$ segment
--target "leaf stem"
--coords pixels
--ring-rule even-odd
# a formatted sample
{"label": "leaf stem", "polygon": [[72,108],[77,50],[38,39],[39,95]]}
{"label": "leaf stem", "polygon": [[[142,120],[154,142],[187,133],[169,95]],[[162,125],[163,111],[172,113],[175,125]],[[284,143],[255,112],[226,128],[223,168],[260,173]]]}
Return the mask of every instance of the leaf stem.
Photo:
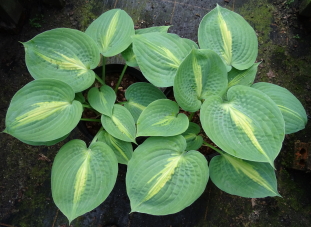
{"label": "leaf stem", "polygon": [[[106,59],[102,54],[102,80],[105,81],[105,71]],[[105,85],[105,82],[104,83]]]}
{"label": "leaf stem", "polygon": [[95,77],[103,86],[105,84],[103,80],[96,74],[95,73]]}
{"label": "leaf stem", "polygon": [[223,153],[221,150],[210,144],[204,141],[203,140],[203,144],[211,148],[217,152],[221,154]]}
{"label": "leaf stem", "polygon": [[90,105],[86,104],[82,104],[82,106],[86,108],[93,109]]}
{"label": "leaf stem", "polygon": [[79,119],[82,121],[98,122],[102,122],[101,121],[100,119],[94,119],[84,118]]}
{"label": "leaf stem", "polygon": [[96,143],[99,133],[102,132],[104,130],[103,127],[101,127],[94,137],[90,144],[91,146],[95,141]]}
{"label": "leaf stem", "polygon": [[125,65],[120,76],[118,81],[114,90],[115,92],[116,94],[118,90],[118,88],[123,78],[125,72],[128,66],[126,63]]}
{"label": "leaf stem", "polygon": [[191,113],[188,118],[190,122],[191,120],[192,122],[192,120],[194,116],[195,112],[191,112]]}

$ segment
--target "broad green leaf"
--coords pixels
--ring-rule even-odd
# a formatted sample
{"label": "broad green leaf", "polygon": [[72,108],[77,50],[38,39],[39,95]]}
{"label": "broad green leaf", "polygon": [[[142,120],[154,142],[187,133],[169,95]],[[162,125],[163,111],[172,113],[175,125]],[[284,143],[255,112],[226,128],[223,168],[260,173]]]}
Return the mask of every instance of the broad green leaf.
{"label": "broad green leaf", "polygon": [[228,87],[231,87],[235,85],[240,85],[251,86],[254,82],[256,76],[258,65],[261,63],[256,63],[248,69],[244,70],[238,70],[234,68],[229,72],[228,73]]}
{"label": "broad green leaf", "polygon": [[133,151],[132,145],[130,142],[126,142],[113,137],[108,132],[104,131],[103,131],[99,133],[98,137],[98,141],[101,141],[105,143],[112,149],[116,156],[119,163],[128,165],[127,164],[130,159],[131,159]]}
{"label": "broad green leaf", "polygon": [[26,64],[29,71],[33,78],[37,79],[44,78],[52,78],[60,80],[70,85],[76,93],[77,92],[82,91],[90,87],[93,83],[95,79],[95,73],[90,69],[94,69],[98,65],[100,58],[99,59],[100,54],[94,41],[89,36],[82,32],[77,30],[66,28],[58,28],[44,32],[38,35],[29,41],[22,44],[25,46],[26,57]]}
{"label": "broad green leaf", "polygon": [[184,114],[179,112],[179,107],[176,102],[166,99],[161,99],[153,102],[146,107],[143,111],[139,117],[137,123],[137,136],[173,136],[178,135],[186,131],[188,127],[189,123],[188,117]]}
{"label": "broad green leaf", "polygon": [[283,115],[285,123],[285,133],[290,134],[298,131],[304,129],[307,122],[307,117],[306,112],[304,108],[300,102],[291,92],[284,88],[270,83],[261,82],[253,85],[252,87],[259,90],[269,96],[276,104],[281,111]]}
{"label": "broad green leaf", "polygon": [[133,36],[133,49],[136,56],[136,59],[139,66],[146,79],[156,86],[159,87],[164,87],[173,86],[176,73],[178,68],[183,60],[190,52],[193,48],[197,49],[197,45],[192,41],[180,38],[180,37],[174,34],[169,34],[161,32],[155,32]]}
{"label": "broad green leaf", "polygon": [[120,9],[113,9],[104,13],[89,25],[89,26],[85,32],[88,35],[96,42],[100,52],[103,56],[108,57],[114,56],[120,53],[126,49],[132,42],[131,37],[135,34],[134,29],[134,24],[130,16],[124,11]]}
{"label": "broad green leaf", "polygon": [[211,179],[216,186],[222,190],[230,194],[250,198],[261,198],[269,196],[279,196],[277,189],[277,182],[274,169],[267,163],[253,162],[240,159],[234,157],[224,153],[222,155],[214,157],[211,161],[209,166]]}
{"label": "broad green leaf", "polygon": [[138,118],[143,110],[151,103],[156,100],[161,99],[166,99],[166,97],[160,89],[149,83],[141,82],[137,83],[135,83],[128,87],[128,88],[125,93],[125,96],[128,101],[129,102],[126,102],[124,106],[128,109],[134,118],[135,122],[137,122]]}
{"label": "broad green leaf", "polygon": [[51,180],[52,194],[53,199],[56,205],[64,215],[68,218],[70,222],[77,217],[86,213],[92,210],[98,206],[108,197],[114,186],[116,181],[118,170],[118,162],[113,152],[109,146],[102,142],[98,142],[92,143],[87,149],[85,142],[80,140],[72,140],[64,145],[57,154],[53,163]]}
{"label": "broad green leaf", "polygon": [[8,109],[5,122],[6,126],[5,132],[23,141],[42,142],[56,140],[66,135],[74,129],[78,123],[81,117],[83,109],[81,103],[75,100],[74,101],[75,94],[72,88],[67,84],[61,81],[53,79],[38,79],[27,84],[16,93],[12,99]]}
{"label": "broad green leaf", "polygon": [[82,92],[79,92],[75,94],[75,98],[74,99],[82,103],[85,103],[85,98]]}
{"label": "broad green leaf", "polygon": [[[136,57],[133,51],[133,48],[132,43],[128,48],[121,53],[123,58],[125,59],[127,65],[131,66],[132,67],[138,67],[137,60],[136,62]],[[135,30],[135,34],[142,34],[154,32],[167,32],[170,26],[156,26],[154,27],[146,28]]]}
{"label": "broad green leaf", "polygon": [[230,71],[232,66],[239,70],[244,70],[250,68],[254,63],[256,59],[258,51],[258,43],[256,34],[253,28],[247,23],[243,17],[227,9],[220,7],[218,4],[217,7],[204,16],[199,26],[198,35],[198,40],[199,44],[202,49],[211,49],[220,55],[227,67],[227,71]]}
{"label": "broad green leaf", "polygon": [[114,91],[110,86],[104,85],[99,89],[95,87],[91,88],[88,92],[88,100],[90,104],[94,109],[103,114],[109,116],[111,116],[113,107],[116,100],[116,95]]}
{"label": "broad green leaf", "polygon": [[183,133],[181,135],[186,139],[187,145],[186,149],[187,151],[191,150],[195,150],[199,149],[202,145],[203,144],[203,140],[202,136],[198,135],[199,134],[201,130],[200,126],[195,123],[191,122],[189,122],[189,126],[187,130]]}
{"label": "broad green leaf", "polygon": [[252,161],[263,162],[269,162],[273,167],[273,162],[281,148],[285,133],[284,122],[281,112],[275,104],[270,98],[260,91],[250,87],[239,85],[229,88],[227,95],[228,101],[224,102],[220,97],[216,96],[208,97],[202,105],[200,116],[202,126],[207,136],[219,147],[226,152],[236,157]]}
{"label": "broad green leaf", "polygon": [[187,111],[194,112],[200,109],[202,101],[211,95],[218,95],[222,96],[227,89],[228,81],[227,76],[227,72],[224,64],[221,59],[214,51],[208,50],[199,50],[193,49],[191,53],[187,56],[178,69],[174,82],[174,95],[179,106],[183,109]]}
{"label": "broad green leaf", "polygon": [[127,142],[134,142],[135,144],[136,131],[135,122],[130,112],[124,107],[120,105],[115,104],[113,109],[112,116],[110,117],[103,115],[102,114],[101,121],[103,126],[106,131],[114,137]]}
{"label": "broad green leaf", "polygon": [[126,181],[127,193],[130,199],[131,207],[131,212],[138,212],[156,215],[165,215],[178,212],[190,205],[202,194],[205,189],[209,176],[209,172],[206,159],[203,155],[196,151],[185,152],[186,142],[181,135],[172,137],[150,137],[141,145],[137,148],[128,164],[128,169],[126,177]]}
{"label": "broad green leaf", "polygon": [[36,142],[30,141],[20,140],[24,143],[34,146],[51,146],[56,144],[64,140],[68,137],[70,133],[62,137],[55,140],[44,142]]}

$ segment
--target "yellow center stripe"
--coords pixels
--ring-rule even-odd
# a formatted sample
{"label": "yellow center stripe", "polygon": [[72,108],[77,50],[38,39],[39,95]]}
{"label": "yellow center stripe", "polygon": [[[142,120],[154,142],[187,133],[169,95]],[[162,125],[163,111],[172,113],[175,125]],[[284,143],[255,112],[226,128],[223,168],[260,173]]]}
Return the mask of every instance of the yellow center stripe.
{"label": "yellow center stripe", "polygon": [[119,119],[114,116],[111,117],[111,118],[114,123],[119,130],[129,138],[133,140],[133,138],[126,127],[125,127]]}
{"label": "yellow center stripe", "polygon": [[256,147],[258,151],[264,155],[271,164],[271,160],[270,159],[264,150],[261,146],[256,137],[254,133],[255,131],[254,127],[253,129],[253,124],[251,119],[243,113],[238,110],[231,105],[229,104],[222,105],[229,113],[233,122],[235,123],[237,127],[243,130],[243,131],[250,140],[255,147]]}
{"label": "yellow center stripe", "polygon": [[114,39],[115,34],[116,32],[117,26],[119,19],[120,14],[120,10],[118,10],[115,14],[111,20],[109,24],[109,26],[105,34],[103,34],[102,41],[101,45],[102,43],[103,52],[108,51],[106,50],[110,47],[109,46]]}
{"label": "yellow center stripe", "polygon": [[177,118],[174,116],[173,116],[169,115],[171,116],[166,116],[158,122],[157,122],[151,125],[154,126],[156,125],[165,126],[169,124],[175,119]]}
{"label": "yellow center stripe", "polygon": [[138,103],[132,102],[134,101],[129,101],[129,103],[128,101],[129,105],[133,106],[143,111],[146,107]]}
{"label": "yellow center stripe", "polygon": [[44,119],[55,113],[64,109],[71,104],[67,102],[58,102],[55,101],[51,102],[42,102],[31,105],[37,107],[25,113],[24,114],[17,117],[14,122],[12,126],[12,128],[18,127],[33,122]]}
{"label": "yellow center stripe", "polygon": [[227,161],[231,163],[231,164],[238,173],[240,173],[240,171],[255,182],[275,194],[277,194],[271,185],[263,178],[260,175],[253,167],[253,166],[242,160],[240,160],[238,159],[225,154],[222,154],[222,155]]}
{"label": "yellow center stripe", "polygon": [[[179,156],[170,158],[167,160],[168,162],[165,166],[163,170],[158,173],[147,182],[149,185],[152,181],[153,183],[153,185],[146,196],[142,202],[144,202],[150,199],[156,195],[166,184],[172,177],[175,171],[176,167],[177,167],[182,156],[183,155],[177,155]],[[154,182],[155,178],[157,180]]]}
{"label": "yellow center stripe", "polygon": [[232,38],[230,30],[229,30],[225,21],[222,16],[221,11],[220,13],[220,9],[218,6],[218,20],[222,37],[223,45],[223,51],[222,56],[228,65],[231,65],[232,59]]}
{"label": "yellow center stripe", "polygon": [[128,161],[129,160],[128,158],[123,151],[118,145],[116,139],[115,141],[115,137],[114,139],[113,137],[109,135],[109,138],[111,143],[114,148],[118,150],[118,151],[122,156],[123,157]]}
{"label": "yellow center stripe", "polygon": [[291,109],[281,105],[277,105],[282,112],[285,112],[291,115],[304,122],[306,122],[305,119],[302,118],[301,115],[298,115],[300,114]]}
{"label": "yellow center stripe", "polygon": [[192,64],[195,80],[196,86],[196,90],[198,99],[201,99],[202,91],[202,84],[203,86],[202,77],[202,69],[200,65],[198,63],[197,59],[193,54],[193,66]]}

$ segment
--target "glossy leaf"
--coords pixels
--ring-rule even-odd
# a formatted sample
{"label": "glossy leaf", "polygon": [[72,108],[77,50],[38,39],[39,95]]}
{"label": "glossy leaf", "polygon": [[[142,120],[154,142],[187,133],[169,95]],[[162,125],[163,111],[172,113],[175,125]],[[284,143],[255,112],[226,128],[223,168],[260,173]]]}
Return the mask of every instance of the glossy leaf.
{"label": "glossy leaf", "polygon": [[103,56],[108,57],[114,56],[120,53],[126,49],[132,42],[131,38],[134,34],[134,25],[132,20],[130,16],[124,11],[120,9],[113,9],[104,13],[94,21],[90,25],[85,32],[88,35],[96,42],[98,47],[100,51]]}
{"label": "glossy leaf", "polygon": [[129,102],[126,102],[124,106],[128,109],[134,118],[135,122],[137,122],[138,118],[143,110],[151,103],[156,100],[161,99],[166,99],[166,97],[160,89],[149,83],[142,82],[138,82],[133,84],[129,86],[125,93],[125,96],[128,101]]}
{"label": "glossy leaf", "polygon": [[5,122],[6,126],[5,132],[23,141],[42,142],[56,140],[66,135],[74,129],[78,123],[81,117],[83,109],[81,103],[74,100],[75,94],[71,87],[67,84],[61,81],[52,79],[38,79],[27,84],[16,93],[12,99],[8,109]]}
{"label": "glossy leaf", "polygon": [[138,35],[133,36],[133,48],[136,58],[138,64],[142,72],[148,81],[149,81],[154,85],[158,87],[164,87],[173,86],[176,73],[178,68],[183,60],[190,52],[193,48],[197,49],[197,45],[192,41],[180,38],[180,37],[174,34],[160,33],[161,32],[155,33],[156,32]]}
{"label": "glossy leaf", "polygon": [[272,100],[263,93],[253,88],[240,85],[236,85],[229,89],[227,95],[228,101],[224,102],[220,97],[216,96],[208,97],[203,104],[200,113],[200,119],[204,130],[207,136],[219,147],[226,152],[236,157],[252,161],[263,162],[269,162],[273,167],[273,161],[278,154],[281,148],[285,133],[284,122],[281,112]]}
{"label": "glossy leaf", "polygon": [[22,44],[25,46],[26,58],[26,64],[29,71],[33,78],[37,79],[44,78],[52,78],[60,80],[70,85],[76,93],[77,92],[82,91],[90,87],[93,83],[95,79],[95,73],[90,69],[94,69],[98,65],[100,58],[99,59],[100,54],[94,41],[84,33],[77,30],[66,28],[58,28],[44,32],[38,35],[29,41]]}
{"label": "glossy leaf", "polygon": [[202,101],[211,95],[218,95],[222,96],[227,89],[228,81],[227,76],[227,72],[224,64],[221,59],[214,51],[208,50],[199,50],[193,49],[191,53],[187,56],[178,69],[175,79],[174,84],[174,95],[177,102],[181,108],[187,111],[194,112],[200,109]]}
{"label": "glossy leaf", "polygon": [[244,70],[238,70],[234,68],[229,72],[228,73],[228,80],[229,82],[228,87],[231,87],[235,85],[240,85],[251,86],[254,82],[256,76],[258,65],[261,63],[256,63],[248,69]]}
{"label": "glossy leaf", "polygon": [[288,134],[296,132],[305,128],[305,126],[307,123],[307,117],[306,112],[304,108],[300,102],[291,92],[284,88],[270,83],[261,82],[253,85],[252,87],[259,90],[269,96],[276,104],[281,111],[283,115],[285,123],[285,133]]}
{"label": "glossy leaf", "polygon": [[218,4],[217,7],[204,16],[199,26],[198,35],[198,40],[199,44],[202,49],[211,49],[221,56],[224,62],[227,66],[227,71],[230,71],[232,66],[239,70],[244,70],[250,68],[254,63],[256,59],[258,51],[258,43],[256,34],[253,28],[247,23],[243,17],[227,9],[220,7]]}
{"label": "glossy leaf", "polygon": [[124,107],[120,105],[116,104],[115,104],[113,109],[112,116],[110,117],[103,115],[102,114],[101,121],[103,126],[106,131],[114,137],[127,142],[134,142],[135,144],[136,130],[135,123],[133,118],[130,112]]}
{"label": "glossy leaf", "polygon": [[188,127],[189,123],[188,117],[182,113],[178,114],[179,112],[179,106],[174,102],[170,100],[166,99],[160,99],[162,100],[157,100],[148,105],[143,111],[139,117],[137,123],[137,136],[173,136],[178,135],[186,131]]}
{"label": "glossy leaf", "polygon": [[77,217],[86,213],[92,210],[101,204],[108,196],[112,190],[116,181],[118,170],[118,165],[117,160],[113,152],[109,146],[102,142],[98,142],[91,144],[89,148],[87,148],[85,142],[80,140],[72,140],[64,145],[57,154],[53,163],[51,181],[53,199],[56,205],[64,215],[68,218],[70,222]]}
{"label": "glossy leaf", "polygon": [[253,162],[240,159],[234,157],[224,153],[222,155],[214,157],[211,161],[209,166],[210,170],[210,175],[211,179],[216,186],[222,190],[230,194],[250,198],[261,198],[269,196],[279,196],[277,189],[277,183],[274,169],[267,163]]}
{"label": "glossy leaf", "polygon": [[95,87],[91,88],[88,92],[88,100],[90,104],[94,109],[103,114],[109,116],[111,116],[113,107],[116,100],[116,95],[114,91],[110,86],[104,85],[99,88],[99,89]]}
{"label": "glossy leaf", "polygon": [[[121,53],[123,58],[125,59],[127,65],[131,66],[132,67],[138,67],[137,60],[136,62],[136,57],[133,51],[133,48],[132,43],[128,48]],[[135,34],[142,34],[154,32],[167,32],[170,26],[154,26],[156,27],[152,27],[135,30]]]}
{"label": "glossy leaf", "polygon": [[193,203],[204,191],[209,177],[209,172],[206,159],[203,155],[196,151],[185,152],[186,142],[181,135],[172,137],[150,137],[141,145],[137,148],[128,164],[128,171],[126,177],[126,182],[127,192],[130,199],[131,207],[131,212],[138,212],[156,215],[164,215],[178,212]]}
{"label": "glossy leaf", "polygon": [[104,131],[103,131],[99,133],[98,137],[98,141],[100,141],[106,143],[113,151],[116,156],[119,163],[128,165],[127,164],[130,159],[131,159],[133,151],[132,145],[130,142],[126,142],[113,137],[108,132]]}
{"label": "glossy leaf", "polygon": [[189,126],[187,130],[183,133],[181,135],[186,139],[187,145],[186,149],[187,151],[191,150],[195,150],[199,149],[202,145],[203,144],[203,140],[202,136],[198,135],[200,133],[201,129],[199,125],[195,123],[191,122],[189,122]]}

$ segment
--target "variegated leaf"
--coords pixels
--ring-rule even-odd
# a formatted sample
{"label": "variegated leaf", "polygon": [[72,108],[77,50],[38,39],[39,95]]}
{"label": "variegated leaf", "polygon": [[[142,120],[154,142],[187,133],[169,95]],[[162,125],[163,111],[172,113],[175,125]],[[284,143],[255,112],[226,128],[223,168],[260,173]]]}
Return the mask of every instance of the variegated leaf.
{"label": "variegated leaf", "polygon": [[252,161],[263,162],[268,162],[273,166],[274,160],[280,151],[285,134],[284,121],[281,112],[276,105],[270,98],[260,91],[250,87],[239,85],[229,88],[227,95],[228,101],[224,101],[218,96],[211,96],[206,99],[202,106],[200,114],[200,119],[204,130],[207,136],[219,147],[226,152],[236,157]]}
{"label": "variegated leaf", "polygon": [[209,166],[210,170],[210,175],[211,179],[216,186],[222,190],[230,194],[250,198],[261,198],[269,196],[279,196],[277,189],[277,183],[274,169],[267,163],[253,162],[240,159],[234,157],[224,153],[220,153],[222,155],[214,157],[211,161]]}
{"label": "variegated leaf", "polygon": [[195,150],[199,149],[202,145],[203,144],[203,140],[202,136],[198,135],[200,133],[201,129],[199,125],[195,123],[191,122],[189,122],[189,126],[187,130],[183,133],[181,135],[186,139],[187,145],[186,149],[187,151],[191,150]]}
{"label": "variegated leaf", "polygon": [[100,141],[106,143],[114,152],[116,156],[119,163],[128,165],[127,164],[130,159],[131,159],[133,151],[132,145],[130,142],[126,142],[118,139],[112,136],[107,132],[105,131],[103,131],[98,134],[98,141]]}
{"label": "variegated leaf", "polygon": [[124,107],[120,105],[116,104],[115,104],[113,109],[112,116],[110,117],[103,115],[102,114],[101,121],[103,126],[106,131],[114,137],[115,137],[123,141],[130,142],[134,142],[135,144],[136,131],[135,122],[130,112]]}
{"label": "variegated leaf", "polygon": [[120,9],[113,9],[104,13],[89,25],[89,26],[85,32],[96,42],[98,47],[100,51],[103,56],[108,57],[114,56],[120,53],[126,49],[132,42],[131,37],[135,34],[134,29],[134,24],[130,16],[124,11]]}
{"label": "variegated leaf", "polygon": [[81,103],[75,100],[74,101],[75,94],[72,88],[67,84],[61,81],[53,79],[38,79],[27,84],[16,93],[12,99],[7,113],[5,122],[6,126],[5,132],[23,141],[43,142],[56,140],[66,135],[74,129],[78,123],[81,117],[83,109]]}
{"label": "variegated leaf", "polygon": [[[133,51],[133,48],[132,43],[128,48],[121,53],[123,58],[125,59],[127,65],[133,67],[138,67],[137,60],[136,62],[136,57]],[[156,27],[152,27],[135,30],[135,34],[142,34],[154,32],[167,32],[170,26],[154,26]]]}
{"label": "variegated leaf", "polygon": [[94,109],[103,114],[107,116],[111,116],[112,114],[113,107],[116,100],[116,95],[114,91],[110,86],[104,85],[99,88],[99,89],[95,87],[91,88],[88,92],[88,100],[90,104]]}
{"label": "variegated leaf", "polygon": [[127,192],[130,199],[131,207],[131,212],[138,212],[156,215],[164,215],[178,212],[190,205],[202,194],[206,186],[209,176],[209,172],[206,159],[203,155],[196,151],[185,152],[186,142],[181,135],[172,137],[150,137],[136,149],[131,160],[128,162],[128,169],[126,177],[126,182]]}
{"label": "variegated leaf", "polygon": [[222,96],[227,89],[228,81],[227,76],[227,72],[224,64],[221,59],[214,51],[208,50],[199,50],[193,49],[189,55],[183,61],[178,69],[174,82],[174,95],[179,106],[183,109],[187,111],[194,112],[200,109],[202,101],[211,95],[218,95]]}
{"label": "variegated leaf", "polygon": [[256,63],[248,69],[244,70],[238,70],[234,68],[229,72],[228,73],[228,86],[229,88],[235,85],[240,85],[251,86],[254,82],[256,76],[258,65],[261,63]]}
{"label": "variegated leaf", "polygon": [[135,122],[137,122],[138,118],[143,110],[151,103],[156,100],[161,99],[166,99],[166,97],[162,91],[153,85],[149,83],[142,82],[138,82],[133,84],[129,86],[125,93],[125,96],[128,101],[126,102],[124,106],[128,109],[134,118]]}
{"label": "variegated leaf", "polygon": [[306,112],[304,108],[300,102],[291,92],[284,88],[270,83],[261,82],[253,85],[252,87],[261,91],[270,97],[276,104],[281,111],[283,115],[285,123],[285,133],[288,134],[296,132],[305,128],[305,126],[307,123],[307,116]]}
{"label": "variegated leaf", "polygon": [[178,135],[186,131],[188,127],[189,123],[188,117],[184,114],[179,112],[179,107],[176,102],[166,99],[161,99],[153,102],[146,107],[143,111],[139,117],[137,121],[137,136],[173,136]]}
{"label": "variegated leaf", "polygon": [[109,146],[102,142],[92,143],[87,149],[85,142],[80,140],[72,140],[64,145],[57,154],[53,163],[51,180],[52,194],[53,199],[56,205],[64,215],[68,218],[70,222],[77,217],[86,213],[92,210],[101,204],[108,196],[112,190],[116,181],[118,170],[118,162],[113,152]]}
{"label": "variegated leaf", "polygon": [[98,65],[100,58],[99,59],[100,54],[94,41],[89,36],[82,32],[77,30],[66,28],[58,28],[41,33],[29,41],[22,44],[25,46],[26,58],[26,64],[29,71],[33,78],[37,79],[44,78],[52,78],[60,80],[70,85],[76,93],[77,92],[82,91],[90,87],[93,83],[95,79],[95,73],[90,69],[94,69]]}
{"label": "variegated leaf", "polygon": [[239,70],[244,70],[250,68],[254,63],[256,59],[258,51],[258,43],[256,34],[253,28],[247,23],[243,17],[227,9],[220,7],[218,4],[217,7],[204,16],[199,26],[198,35],[199,46],[204,49],[211,49],[220,55],[227,67],[227,71],[230,71],[232,66]]}
{"label": "variegated leaf", "polygon": [[155,32],[133,36],[133,48],[136,58],[138,64],[142,72],[148,81],[149,81],[154,85],[158,87],[164,87],[173,86],[176,73],[178,68],[183,60],[190,52],[193,48],[198,49],[197,45],[191,40],[183,39],[178,36],[174,34],[169,34],[161,32]]}

